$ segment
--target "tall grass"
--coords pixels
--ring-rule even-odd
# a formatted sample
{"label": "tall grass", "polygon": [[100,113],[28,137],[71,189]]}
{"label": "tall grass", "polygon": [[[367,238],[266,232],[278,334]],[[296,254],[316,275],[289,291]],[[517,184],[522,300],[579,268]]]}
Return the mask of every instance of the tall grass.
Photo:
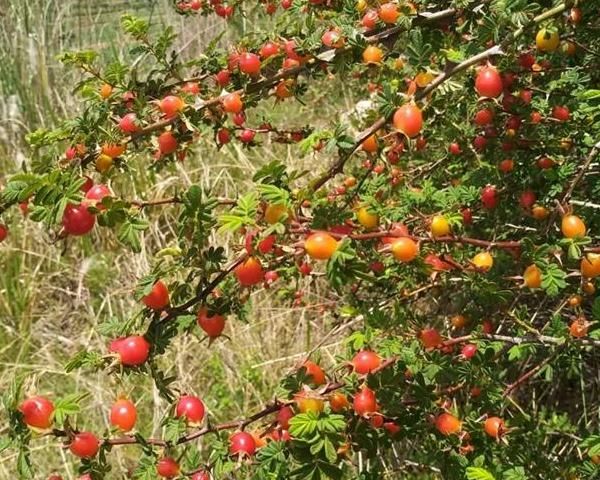
{"label": "tall grass", "polygon": [[[80,349],[106,350],[105,340],[96,333],[98,325],[109,317],[125,318],[138,308],[130,296],[137,279],[148,272],[155,252],[172,242],[176,213],[168,208],[150,213],[156,221],[144,237],[144,250],[136,256],[120,247],[111,233],[99,228],[88,238],[55,244],[47,231],[17,213],[8,218],[11,234],[0,247],[0,391],[16,375],[27,375],[26,389],[55,397],[74,392],[90,392],[83,414],[75,420],[83,427],[107,426],[106,413],[117,395],[124,393],[135,399],[141,412],[141,433],[160,435],[160,421],[168,408],[148,379],[133,376],[117,380],[105,372],[64,375],[64,363]],[[37,127],[49,127],[77,112],[78,102],[70,90],[80,75],[62,68],[55,56],[66,49],[96,48],[109,58],[122,55],[127,43],[118,27],[118,17],[126,11],[150,18],[156,30],[169,23],[182,33],[178,46],[183,55],[196,56],[211,38],[227,28],[226,36],[234,37],[250,26],[244,23],[229,27],[220,20],[184,20],[172,13],[166,0],[110,1],[91,2],[78,0],[5,0],[1,1],[0,57],[0,184],[26,160],[29,154],[23,136]],[[327,295],[307,282],[299,287],[310,292],[310,306],[294,309],[273,302],[272,296],[258,291],[251,296],[251,312],[248,325],[232,320],[225,331],[230,339],[219,340],[210,347],[195,336],[179,338],[161,362],[168,374],[178,375],[177,389],[202,395],[215,422],[242,416],[272,398],[278,380],[329,332],[332,320],[318,308]],[[260,147],[248,150],[236,145],[218,151],[212,146],[201,143],[187,160],[154,178],[147,174],[147,159],[141,158],[132,165],[132,176],[111,186],[129,198],[144,194],[149,198],[167,195],[174,187],[183,188],[192,183],[214,188],[222,195],[233,196],[248,189],[248,180],[263,163],[279,158],[295,169],[312,168],[324,158],[298,158],[296,149],[267,141]],[[336,121],[335,112],[324,99],[332,95],[351,106],[352,98],[343,85],[324,82],[309,91],[305,106],[291,101],[281,105],[268,101],[252,115],[251,123],[267,112],[275,126],[300,127],[310,123],[329,125]],[[43,475],[57,469],[67,480],[77,477],[73,462],[55,440],[36,441],[35,460]],[[140,452],[130,447],[115,450],[115,471],[123,471],[134,466]],[[15,458],[12,452],[0,454],[0,479],[13,478]],[[340,348],[339,337],[326,338],[323,361],[327,364]],[[4,418],[0,413],[0,432]]]}

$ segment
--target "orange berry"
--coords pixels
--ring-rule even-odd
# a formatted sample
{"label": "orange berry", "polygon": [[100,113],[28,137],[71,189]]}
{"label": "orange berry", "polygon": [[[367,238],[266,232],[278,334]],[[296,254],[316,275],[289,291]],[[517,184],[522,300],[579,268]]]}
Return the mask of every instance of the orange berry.
{"label": "orange berry", "polygon": [[435,425],[438,431],[442,434],[446,436],[456,434],[460,432],[462,427],[462,423],[459,419],[452,415],[448,413],[442,413],[437,417],[435,421]]}
{"label": "orange berry", "polygon": [[450,320],[452,324],[455,328],[463,328],[467,325],[468,321],[466,317],[463,315],[458,314],[460,315],[454,315]]}
{"label": "orange berry", "polygon": [[397,4],[392,2],[388,2],[381,5],[378,13],[380,18],[384,23],[391,24],[395,23],[400,15]]}
{"label": "orange berry", "polygon": [[375,153],[377,152],[379,148],[378,144],[377,135],[376,134],[372,134],[363,141],[361,146],[364,151],[370,153]]}
{"label": "orange berry", "polygon": [[226,112],[235,114],[236,113],[240,113],[243,109],[243,103],[241,98],[238,93],[235,92],[225,95],[222,99],[223,108]]}
{"label": "orange berry", "polygon": [[580,268],[582,276],[586,278],[594,278],[600,276],[600,254],[589,253],[581,258]]}
{"label": "orange berry", "polygon": [[317,413],[317,414],[323,411],[324,407],[324,402],[321,398],[311,394],[307,392],[302,392],[295,395],[294,398],[299,411],[302,413],[309,413],[307,412]]}
{"label": "orange berry", "polygon": [[398,108],[394,114],[393,119],[393,125],[395,129],[403,133],[408,137],[412,138],[417,136],[421,132],[423,121],[422,113],[419,107],[412,103],[407,103]]}
{"label": "orange berry", "polygon": [[364,63],[371,64],[378,64],[382,62],[383,56],[383,51],[379,48],[375,46],[369,45],[363,52],[362,57]]}
{"label": "orange berry", "polygon": [[324,371],[322,370],[320,366],[313,362],[307,360],[303,365],[303,367],[306,371],[306,376],[310,378],[312,383],[316,386],[319,386],[324,384],[326,380]]}
{"label": "orange berry", "polygon": [[335,392],[329,396],[329,403],[332,411],[337,413],[342,411],[348,408],[350,404],[346,395],[340,392]]}
{"label": "orange berry", "polygon": [[449,223],[444,216],[437,215],[432,218],[430,226],[430,231],[434,238],[446,236],[450,234],[451,228]]}
{"label": "orange berry", "polygon": [[541,273],[540,269],[534,263],[526,268],[523,275],[524,281],[524,285],[531,289],[540,288],[542,282]]}
{"label": "orange berry", "polygon": [[103,144],[101,151],[103,155],[106,155],[112,158],[116,158],[121,156],[126,150],[126,146],[117,144]]}
{"label": "orange berry", "polygon": [[488,252],[481,252],[473,257],[472,262],[477,268],[486,272],[492,268],[493,264],[493,259],[492,255]]}
{"label": "orange berry", "polygon": [[101,86],[100,90],[100,94],[103,99],[107,99],[111,96],[113,91],[113,87],[110,85],[105,83]]}
{"label": "orange berry", "polygon": [[311,258],[319,260],[328,260],[335,252],[338,246],[338,242],[332,236],[325,232],[315,232],[306,239],[304,245],[306,252]]}
{"label": "orange berry", "polygon": [[286,206],[282,204],[270,204],[265,208],[264,218],[267,223],[272,225],[281,221],[286,214],[287,210]]}
{"label": "orange berry", "polygon": [[570,324],[569,330],[572,337],[579,338],[585,337],[588,334],[589,324],[584,317],[579,317]]}
{"label": "orange berry", "polygon": [[543,220],[547,218],[549,214],[549,212],[547,208],[543,206],[537,205],[533,207],[531,212],[534,219],[539,220]]}
{"label": "orange berry", "polygon": [[493,438],[499,439],[506,431],[504,422],[501,418],[497,417],[488,417],[484,424],[484,429],[487,435]]}
{"label": "orange berry", "polygon": [[419,248],[416,242],[411,239],[407,237],[403,237],[395,240],[392,244],[392,253],[395,259],[402,262],[410,262],[415,259],[419,252]]}
{"label": "orange berry", "polygon": [[357,212],[357,219],[360,224],[367,229],[371,229],[377,227],[379,224],[379,216],[375,213],[370,212],[367,207],[361,207]]}
{"label": "orange berry", "polygon": [[563,235],[567,238],[573,238],[584,237],[586,233],[586,227],[584,222],[576,215],[569,214],[562,217],[561,228]]}

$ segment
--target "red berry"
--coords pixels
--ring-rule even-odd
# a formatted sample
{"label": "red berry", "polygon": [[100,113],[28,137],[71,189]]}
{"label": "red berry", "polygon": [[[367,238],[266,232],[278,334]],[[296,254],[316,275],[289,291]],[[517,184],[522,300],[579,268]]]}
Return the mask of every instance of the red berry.
{"label": "red berry", "polygon": [[211,480],[210,474],[208,472],[204,471],[194,473],[191,477],[190,480]]}
{"label": "red berry", "polygon": [[197,318],[197,322],[201,329],[206,333],[209,338],[215,338],[219,337],[222,333],[224,329],[225,325],[225,317],[216,313],[211,316],[207,308],[203,307],[198,311]]}
{"label": "red berry", "polygon": [[384,422],[383,427],[388,433],[392,436],[396,435],[400,430],[400,427],[394,422],[389,421],[391,422]]}
{"label": "red berry", "polygon": [[88,459],[95,457],[99,449],[100,445],[98,438],[92,432],[80,432],[74,436],[69,446],[70,449],[73,454],[78,457]]}
{"label": "red berry", "polygon": [[235,432],[230,438],[229,453],[232,455],[244,455],[251,456],[255,453],[256,449],[256,443],[252,435],[246,432]]}
{"label": "red berry", "polygon": [[239,139],[244,143],[251,143],[254,139],[256,133],[254,130],[246,129],[240,133]]}
{"label": "red berry", "polygon": [[542,157],[537,160],[537,164],[539,168],[544,169],[549,169],[553,167],[554,167],[555,163],[553,160],[547,157]]}
{"label": "red berry", "polygon": [[552,111],[552,117],[557,120],[561,122],[565,122],[569,120],[570,118],[570,112],[568,107],[564,106],[555,106]]}
{"label": "red berry", "polygon": [[497,417],[488,417],[484,424],[484,430],[490,437],[498,439],[506,432],[506,430],[504,422],[501,418]]}
{"label": "red berry", "polygon": [[323,44],[327,47],[332,48],[340,48],[345,44],[344,39],[340,32],[336,30],[328,30],[322,35],[321,40]]}
{"label": "red berry", "polygon": [[526,209],[530,209],[535,203],[537,199],[536,194],[531,190],[527,190],[523,192],[522,192],[519,200],[522,207]]}
{"label": "red berry", "polygon": [[379,18],[378,14],[376,10],[370,10],[366,12],[361,21],[362,26],[366,28],[368,30],[373,29],[376,25]]}
{"label": "red berry", "polygon": [[481,151],[485,149],[487,145],[488,140],[483,136],[481,135],[477,135],[473,140],[473,146],[477,151]]}
{"label": "red berry", "polygon": [[264,271],[259,260],[258,260],[253,257],[249,257],[246,261],[236,267],[234,273],[241,285],[246,286],[251,286],[262,282],[264,277]]}
{"label": "red berry", "polygon": [[80,188],[80,189],[83,193],[87,193],[93,186],[94,184],[92,179],[88,176],[83,176],[84,182]]}
{"label": "red berry", "polygon": [[486,334],[492,334],[494,330],[494,326],[492,322],[489,320],[484,320],[483,324],[482,325],[482,331]]}
{"label": "red berry", "polygon": [[527,105],[531,103],[533,95],[533,91],[529,89],[525,89],[520,92],[519,96],[523,103],[527,104]]}
{"label": "red berry", "polygon": [[158,145],[160,153],[164,155],[168,155],[176,151],[178,146],[178,142],[177,140],[171,131],[166,131],[161,134],[158,138]]}
{"label": "red berry", "polygon": [[176,417],[179,418],[184,417],[188,423],[197,424],[201,423],[205,414],[205,408],[203,403],[200,398],[190,395],[185,395],[179,398],[176,408]]}
{"label": "red berry", "polygon": [[481,69],[478,73],[475,82],[475,88],[479,95],[484,97],[493,98],[497,97],[503,92],[503,86],[502,79],[496,68],[489,66]]}
{"label": "red berry", "polygon": [[230,82],[230,78],[231,76],[229,71],[227,70],[220,70],[215,76],[216,82],[222,87],[223,87],[227,86]]}
{"label": "red berry", "polygon": [[24,423],[33,427],[45,429],[50,427],[52,423],[52,416],[54,412],[54,404],[46,398],[41,396],[35,396],[27,399],[20,404],[19,410],[22,414]]}
{"label": "red berry", "polygon": [[499,163],[498,167],[500,171],[504,173],[508,173],[512,171],[514,168],[514,161],[511,159],[504,159]]}
{"label": "red berry", "polygon": [[473,221],[473,217],[472,212],[470,208],[465,208],[461,210],[461,213],[464,225],[468,225],[472,224]]}
{"label": "red berry", "polygon": [[0,243],[5,240],[8,235],[8,228],[6,225],[2,224],[0,224]]}
{"label": "red berry", "polygon": [[293,0],[281,0],[281,5],[283,9],[288,9],[292,6],[293,2]]}
{"label": "red berry", "polygon": [[229,130],[226,128],[222,128],[218,130],[217,135],[217,140],[220,145],[223,145],[229,143],[231,139],[231,135]]}
{"label": "red berry", "polygon": [[462,348],[461,353],[464,358],[469,359],[473,358],[475,355],[477,351],[477,346],[474,344],[465,344]]}
{"label": "red berry", "polygon": [[515,115],[512,116],[507,119],[506,124],[506,128],[508,129],[517,130],[520,128],[521,124],[521,118]]}
{"label": "red berry", "polygon": [[381,364],[381,357],[374,352],[367,350],[362,350],[354,356],[351,363],[354,369],[358,374],[365,374],[369,373],[378,368]]}
{"label": "red berry", "polygon": [[239,69],[244,73],[250,75],[256,75],[260,72],[261,64],[260,57],[255,54],[246,52],[240,55],[239,60]]}
{"label": "red berry", "polygon": [[494,117],[494,113],[490,108],[486,108],[480,110],[475,114],[474,121],[478,126],[484,126],[492,123]]}
{"label": "red berry", "polygon": [[244,113],[242,112],[238,112],[233,115],[232,118],[233,123],[237,126],[243,126],[246,121],[246,118]]}
{"label": "red berry", "polygon": [[519,55],[519,65],[525,69],[531,69],[531,68],[536,62],[536,60],[534,56],[530,53],[523,53]]}
{"label": "red berry", "polygon": [[110,352],[115,353],[119,356],[121,364],[125,366],[139,366],[146,362],[148,358],[150,350],[150,343],[142,336],[135,335],[127,337],[122,337],[114,340],[110,343],[109,350]]}
{"label": "red berry", "polygon": [[95,215],[89,212],[87,205],[83,204],[75,205],[71,204],[67,204],[64,211],[62,222],[64,230],[67,234],[77,236],[85,235],[91,231],[95,225],[96,219]]}
{"label": "red berry", "polygon": [[460,155],[462,152],[461,148],[459,144],[455,142],[454,142],[450,144],[449,148],[449,152],[453,155]]}
{"label": "red berry", "polygon": [[270,235],[268,236],[258,243],[258,249],[260,253],[265,254],[270,253],[273,249],[276,240],[276,236],[274,235]]}
{"label": "red berry", "polygon": [[278,44],[270,41],[267,41],[261,48],[259,53],[262,58],[265,59],[278,54],[280,50],[280,48]]}
{"label": "red berry", "polygon": [[198,95],[200,92],[200,85],[196,82],[186,82],[181,88],[182,91],[191,95]]}
{"label": "red berry", "polygon": [[106,207],[97,204],[102,202],[105,197],[109,197],[113,194],[105,184],[99,184],[94,186],[87,191],[85,195],[86,203],[90,205],[96,206],[100,210],[104,210]]}
{"label": "red berry", "polygon": [[446,436],[459,433],[462,427],[462,423],[459,419],[448,413],[442,413],[436,418],[435,425],[439,432]]}
{"label": "red berry", "polygon": [[66,150],[65,154],[65,158],[68,160],[72,160],[76,157],[77,153],[77,151],[75,147],[70,147]]}
{"label": "red berry", "polygon": [[158,475],[165,478],[173,478],[179,475],[180,467],[176,460],[170,457],[164,457],[158,460],[156,467]]}
{"label": "red berry", "polygon": [[299,270],[303,276],[307,276],[311,274],[312,270],[312,268],[308,263],[304,262],[299,266]]}
{"label": "red berry", "polygon": [[234,114],[239,113],[243,110],[243,102],[240,95],[236,92],[232,92],[222,97],[223,108],[225,112]]}
{"label": "red berry", "polygon": [[179,114],[185,107],[185,103],[179,96],[169,95],[162,99],[159,103],[159,108],[164,115],[168,118],[171,118]]}
{"label": "red berry", "polygon": [[283,430],[289,430],[289,421],[294,415],[293,410],[288,406],[283,406],[279,411],[277,417],[277,421]]}
{"label": "red berry", "polygon": [[124,133],[133,134],[139,130],[137,123],[137,115],[134,113],[128,113],[121,118],[119,122],[119,127]]}
{"label": "red berry", "polygon": [[110,412],[110,424],[126,432],[130,431],[134,428],[137,418],[137,410],[134,404],[130,401],[126,399],[118,399],[113,405]]}
{"label": "red berry", "polygon": [[488,209],[492,209],[496,207],[499,201],[498,194],[496,187],[491,185],[488,185],[482,189],[480,197],[482,202],[483,206]]}
{"label": "red berry", "polygon": [[153,310],[161,310],[169,305],[169,293],[166,285],[162,280],[158,280],[153,286],[151,290],[147,295],[142,298],[142,302],[149,308]]}
{"label": "red berry", "polygon": [[275,282],[279,279],[279,275],[277,271],[271,270],[272,271],[267,271],[265,274],[265,281],[267,285],[269,285]]}
{"label": "red berry", "polygon": [[420,333],[420,339],[423,344],[426,348],[431,348],[438,347],[442,342],[442,337],[436,329],[432,328],[423,329]]}
{"label": "red berry", "polygon": [[377,408],[377,405],[375,393],[372,390],[365,386],[364,385],[359,392],[355,394],[353,401],[353,406],[354,410],[358,415],[362,416],[376,412]]}

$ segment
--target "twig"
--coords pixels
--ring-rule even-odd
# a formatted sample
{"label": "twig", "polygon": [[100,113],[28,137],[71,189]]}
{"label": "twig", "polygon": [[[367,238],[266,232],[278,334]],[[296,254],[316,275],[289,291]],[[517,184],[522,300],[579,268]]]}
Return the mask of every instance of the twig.
{"label": "twig", "polygon": [[[558,204],[562,208],[569,201],[575,189],[582,179],[587,169],[600,151],[600,141],[594,145],[594,146],[579,169],[577,174],[569,183],[567,187],[564,191]],[[556,220],[558,209],[555,209],[550,217],[546,226],[546,233]]]}

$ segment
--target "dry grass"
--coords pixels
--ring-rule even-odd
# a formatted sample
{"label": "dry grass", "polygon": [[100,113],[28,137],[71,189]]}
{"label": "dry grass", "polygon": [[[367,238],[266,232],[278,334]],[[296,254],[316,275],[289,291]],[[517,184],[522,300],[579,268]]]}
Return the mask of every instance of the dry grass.
{"label": "dry grass", "polygon": [[[172,243],[175,214],[169,207],[151,213],[156,221],[146,235],[142,253],[134,255],[118,245],[112,233],[99,228],[88,238],[70,241],[65,245],[51,243],[48,233],[16,212],[8,220],[12,234],[0,248],[0,391],[16,375],[27,375],[26,389],[55,397],[74,392],[90,392],[77,424],[98,431],[107,427],[107,411],[117,395],[125,392],[137,401],[141,415],[141,432],[160,436],[160,422],[168,407],[148,380],[139,376],[120,378],[102,372],[65,374],[63,367],[67,359],[82,348],[104,351],[106,340],[96,333],[98,324],[113,316],[125,318],[139,308],[130,296],[137,279],[148,272],[154,252]],[[315,307],[293,309],[273,302],[271,296],[259,291],[252,295],[252,310],[248,325],[232,320],[226,329],[230,339],[219,340],[210,348],[196,336],[177,338],[162,362],[168,374],[176,373],[180,390],[202,395],[215,422],[242,416],[270,399],[282,374],[297,363],[332,328],[332,319]],[[9,61],[0,62],[0,110],[4,119],[0,127],[0,184],[28,155],[22,136],[31,129],[51,125],[78,107],[68,88],[74,77],[57,64],[54,56],[63,49],[104,44],[110,51],[123,44],[113,22],[100,22],[104,15],[88,11],[85,29],[76,30],[68,13],[75,2],[27,2],[4,0],[0,51]],[[218,152],[213,146],[200,146],[196,155],[152,180],[145,172],[144,159],[138,159],[138,174],[112,187],[131,196],[159,197],[168,195],[171,189],[196,183],[217,188],[221,195],[232,196],[248,187],[247,179],[265,162],[280,158],[295,168],[311,168],[325,159],[297,158],[295,151],[285,146],[267,144],[250,151],[234,145]],[[313,120],[327,125],[334,114],[322,97],[339,93],[344,85],[323,85],[309,93],[306,106],[291,103],[275,108],[274,124],[300,127]],[[44,475],[56,469],[68,479],[75,478],[74,464],[56,441],[36,440],[33,459]],[[188,21],[180,45],[189,54],[200,51],[204,42],[225,24]],[[119,448],[114,457],[119,472],[133,466],[139,452],[134,448]],[[153,21],[182,25],[182,20],[166,12],[166,1],[154,4]],[[0,479],[14,478],[14,452],[5,452],[0,458]],[[323,362],[329,364],[341,345],[334,335],[326,340]],[[303,286],[312,305],[322,301],[321,293],[307,284]],[[270,103],[262,107],[271,113]],[[84,41],[78,35],[85,30]]]}

